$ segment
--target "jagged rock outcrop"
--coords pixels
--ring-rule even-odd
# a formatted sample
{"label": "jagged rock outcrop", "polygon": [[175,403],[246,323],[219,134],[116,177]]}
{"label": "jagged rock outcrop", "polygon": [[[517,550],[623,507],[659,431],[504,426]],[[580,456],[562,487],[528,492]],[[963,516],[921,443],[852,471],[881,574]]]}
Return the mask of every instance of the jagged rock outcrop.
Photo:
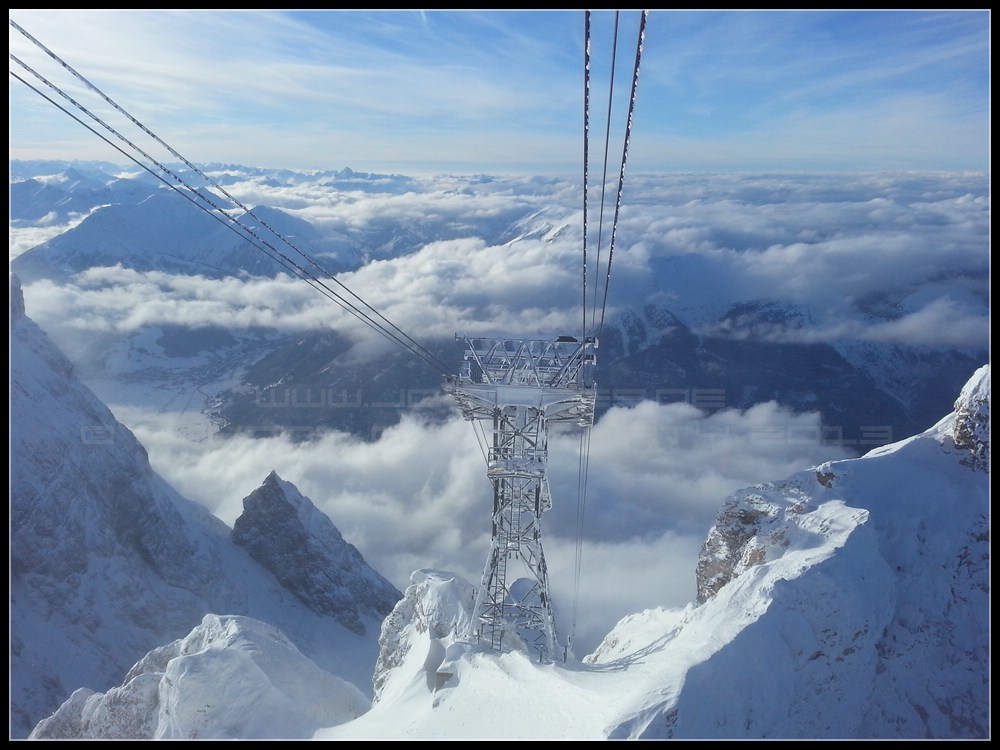
{"label": "jagged rock outcrop", "polygon": [[383,577],[368,566],[360,552],[345,540],[332,521],[295,487],[272,471],[261,486],[244,499],[244,512],[235,522],[232,535],[233,542],[247,550],[251,557],[272,573],[285,588],[295,594],[307,607],[320,614],[334,617],[353,632],[363,635],[365,631],[362,614],[375,614],[383,618],[402,597],[401,593]]}
{"label": "jagged rock outcrop", "polygon": [[[779,550],[787,544],[787,514],[801,512],[809,499],[799,488],[789,485],[783,488],[787,503],[776,503],[763,494],[765,486],[760,484],[758,493],[752,488],[742,491],[727,499],[702,548],[696,568],[697,603],[704,603],[730,581],[745,571],[766,561],[772,548]],[[779,487],[771,485],[772,492]]]}
{"label": "jagged rock outcrop", "polygon": [[954,438],[956,446],[969,451],[970,456],[962,462],[975,469],[989,472],[990,465],[990,366],[984,366],[978,370],[963,389],[955,404],[955,415]]}

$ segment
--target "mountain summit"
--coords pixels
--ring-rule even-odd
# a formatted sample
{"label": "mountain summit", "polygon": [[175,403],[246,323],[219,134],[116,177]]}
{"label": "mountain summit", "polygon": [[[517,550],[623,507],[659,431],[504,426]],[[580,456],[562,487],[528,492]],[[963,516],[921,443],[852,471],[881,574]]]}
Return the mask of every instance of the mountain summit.
{"label": "mountain summit", "polygon": [[366,632],[364,620],[366,614],[389,612],[401,596],[400,592],[367,564],[359,551],[345,541],[335,525],[291,484],[272,471],[261,486],[244,499],[244,513],[235,521],[232,538],[234,543],[245,549],[254,560],[273,573],[281,584],[314,612],[333,617],[351,631],[363,636]]}

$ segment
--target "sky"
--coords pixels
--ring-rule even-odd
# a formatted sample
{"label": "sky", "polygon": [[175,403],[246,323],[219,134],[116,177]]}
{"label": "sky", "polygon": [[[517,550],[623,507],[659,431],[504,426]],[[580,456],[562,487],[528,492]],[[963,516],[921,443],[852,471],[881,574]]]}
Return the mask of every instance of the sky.
{"label": "sky", "polygon": [[[378,700],[368,709],[348,688],[314,665],[272,627],[246,617],[210,614],[185,638],[167,646],[108,693],[77,694],[61,708],[54,730],[73,730],[73,717],[85,719],[86,731],[70,738],[122,737],[123,726],[131,738],[270,739],[745,739],[988,738],[988,533],[988,472],[968,469],[968,450],[955,447],[956,417],[951,414],[923,433],[851,460],[831,462],[732,494],[731,525],[720,519],[723,540],[752,527],[737,562],[723,544],[718,560],[728,582],[702,603],[676,607],[657,606],[628,614],[591,655],[539,664],[532,654],[511,648],[500,654],[475,648],[455,635],[472,611],[473,589],[446,570],[416,570],[380,642],[382,657],[373,674]],[[961,397],[978,439],[988,438],[989,367],[982,367],[970,380]],[[629,575],[621,586],[648,585]],[[659,560],[659,575],[672,575]]]}
{"label": "sky", "polygon": [[[53,54],[174,150],[196,163],[222,162],[294,169],[341,169],[414,173],[579,174],[583,165],[584,11],[92,11],[12,9],[8,17],[41,46],[10,24],[11,71],[69,109],[70,105],[34,76],[41,76],[131,140],[164,150],[49,55]],[[629,171],[645,172],[989,170],[990,11],[653,11],[648,16],[628,157]],[[606,128],[612,164],[621,153],[640,11],[621,11],[616,61],[612,64],[614,12],[594,12],[591,49],[591,170],[600,168]],[[125,161],[115,149],[12,75],[9,80],[9,157]],[[611,70],[616,78],[610,113]]]}

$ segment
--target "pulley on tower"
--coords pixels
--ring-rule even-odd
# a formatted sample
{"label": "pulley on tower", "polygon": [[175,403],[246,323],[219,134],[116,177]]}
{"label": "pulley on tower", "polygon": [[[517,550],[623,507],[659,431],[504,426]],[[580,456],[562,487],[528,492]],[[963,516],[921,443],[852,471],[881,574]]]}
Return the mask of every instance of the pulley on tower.
{"label": "pulley on tower", "polygon": [[[456,336],[465,341],[464,363],[459,375],[446,377],[442,387],[456,399],[467,421],[479,420],[491,426],[492,436],[487,459],[487,475],[493,487],[492,540],[466,638],[500,651],[509,633],[537,650],[540,659],[554,658],[557,642],[547,571],[541,540],[541,515],[552,506],[546,473],[549,424],[574,423],[584,428],[593,425],[596,396],[594,378],[597,340],[565,336],[549,339]],[[516,579],[510,564],[521,567],[527,575]]]}

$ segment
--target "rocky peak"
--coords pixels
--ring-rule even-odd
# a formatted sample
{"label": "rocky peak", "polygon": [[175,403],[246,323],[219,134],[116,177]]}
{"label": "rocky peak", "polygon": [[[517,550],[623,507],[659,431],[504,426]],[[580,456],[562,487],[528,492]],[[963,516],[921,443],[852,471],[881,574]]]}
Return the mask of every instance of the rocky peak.
{"label": "rocky peak", "polygon": [[985,365],[978,370],[964,387],[955,403],[955,421],[953,432],[956,446],[969,451],[971,456],[963,459],[963,463],[977,470],[988,471],[990,462],[990,365]]}
{"label": "rocky peak", "polygon": [[764,495],[751,489],[738,493],[727,500],[701,549],[696,569],[697,603],[703,603],[712,597],[725,585],[744,571],[768,560],[767,549],[775,543],[780,544],[783,538],[785,513],[796,507],[794,503],[782,507],[766,499]]}
{"label": "rocky peak", "polygon": [[428,687],[432,690],[438,687],[438,670],[445,658],[449,647],[456,642],[459,633],[467,627],[475,602],[475,588],[459,576],[445,571],[423,569],[413,572],[405,594],[382,624],[379,642],[379,655],[373,677],[375,701],[379,701],[395,674],[401,674],[405,683],[410,679],[408,671],[400,668],[414,655],[426,673]]}
{"label": "rocky peak", "polygon": [[371,615],[384,618],[403,595],[368,565],[359,551],[345,540],[333,522],[292,484],[283,480],[272,470],[261,486],[243,500],[244,512],[235,522],[232,535],[233,542],[247,551],[253,559],[273,574],[284,587],[316,613],[334,617],[350,630],[361,635],[366,632],[362,617]]}

